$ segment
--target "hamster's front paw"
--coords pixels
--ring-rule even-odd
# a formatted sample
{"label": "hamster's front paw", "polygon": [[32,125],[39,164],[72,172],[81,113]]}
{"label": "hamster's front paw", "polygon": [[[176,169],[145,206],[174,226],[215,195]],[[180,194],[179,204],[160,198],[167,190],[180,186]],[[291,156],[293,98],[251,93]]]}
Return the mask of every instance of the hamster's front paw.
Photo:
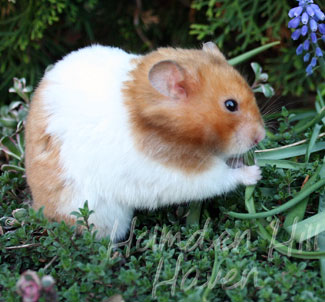
{"label": "hamster's front paw", "polygon": [[242,173],[242,183],[247,186],[250,185],[255,185],[262,177],[260,168],[256,165],[252,165],[254,166],[244,166],[240,168],[240,169]]}

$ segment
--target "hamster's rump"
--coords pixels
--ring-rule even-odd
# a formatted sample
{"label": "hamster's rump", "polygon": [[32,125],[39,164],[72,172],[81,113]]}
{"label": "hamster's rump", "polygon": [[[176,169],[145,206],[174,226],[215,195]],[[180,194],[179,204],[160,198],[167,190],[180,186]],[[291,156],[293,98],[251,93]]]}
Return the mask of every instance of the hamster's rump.
{"label": "hamster's rump", "polygon": [[[33,207],[37,209],[44,205],[44,215],[57,221],[62,219],[70,223],[74,220],[69,213],[81,207],[87,199],[93,208],[92,200],[100,206],[99,198],[91,198],[93,191],[101,191],[98,181],[107,174],[114,173],[113,168],[109,166],[105,171],[99,169],[105,162],[114,161],[123,147],[126,153],[130,147],[125,143],[128,139],[121,139],[124,135],[126,114],[120,112],[123,108],[114,104],[121,101],[121,86],[126,74],[130,68],[130,61],[136,56],[130,55],[119,49],[96,45],[79,50],[68,55],[60,61],[45,75],[34,94],[26,125],[26,170],[27,180],[32,192],[33,200]],[[108,151],[110,145],[119,146],[119,150],[112,149]],[[124,217],[130,210],[126,209],[120,216]],[[115,214],[122,210],[123,206],[117,208]],[[106,137],[105,144],[99,137]],[[99,156],[101,150],[105,155]],[[92,134],[97,133],[99,139]]]}
{"label": "hamster's rump", "polygon": [[[141,208],[153,209],[165,205],[203,199],[232,190],[239,184],[253,184],[261,177],[257,166],[231,170],[224,161],[231,155],[245,152],[264,136],[263,124],[251,89],[236,71],[230,66],[217,48],[211,47],[201,50],[188,50],[163,48],[143,56],[129,54],[120,49],[95,45],[74,52],[66,56],[45,74],[33,97],[26,125],[26,170],[27,180],[32,192],[34,209],[44,206],[44,212],[47,217],[72,223],[74,218],[69,214],[82,206],[86,200],[94,212],[89,221],[95,224],[99,236],[111,235],[117,240],[123,238],[128,230],[134,209]],[[239,107],[238,112],[229,112],[224,104],[227,99],[236,99]]]}

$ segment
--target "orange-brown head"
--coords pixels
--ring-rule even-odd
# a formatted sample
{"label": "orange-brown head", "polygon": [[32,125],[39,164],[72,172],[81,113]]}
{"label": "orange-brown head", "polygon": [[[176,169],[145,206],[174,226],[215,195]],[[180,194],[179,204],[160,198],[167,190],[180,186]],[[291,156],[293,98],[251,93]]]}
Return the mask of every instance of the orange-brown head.
{"label": "orange-brown head", "polygon": [[225,58],[219,50],[212,42],[204,44],[203,50],[191,50],[167,48],[161,48],[139,59],[137,66],[131,73],[131,80],[127,82],[125,90],[126,102],[131,115],[132,128],[134,132],[138,146],[148,154],[170,164],[177,164],[177,160],[184,161],[180,166],[185,167],[198,160],[202,168],[202,158],[206,163],[209,157],[218,155],[226,158],[238,154],[244,153],[265,137],[264,125],[252,91],[246,82],[235,69],[228,64]]}

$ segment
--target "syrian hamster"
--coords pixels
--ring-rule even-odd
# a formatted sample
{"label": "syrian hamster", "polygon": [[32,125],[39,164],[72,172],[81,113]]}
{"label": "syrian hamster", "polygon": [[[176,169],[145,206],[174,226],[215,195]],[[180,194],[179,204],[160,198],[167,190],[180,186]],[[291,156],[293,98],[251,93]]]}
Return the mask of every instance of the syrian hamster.
{"label": "syrian hamster", "polygon": [[251,88],[236,70],[228,62],[215,44],[208,42],[200,49],[160,48],[145,55],[130,54],[118,48],[95,45],[75,51],[67,55],[45,74],[34,94],[26,124],[26,176],[32,193],[34,209],[44,206],[44,213],[48,218],[73,223],[75,218],[69,214],[82,206],[86,200],[94,214],[90,216],[90,223],[94,224],[99,236],[111,235],[114,240],[120,240],[127,234],[134,209],[154,209],[168,205],[200,200],[230,191],[240,184],[247,185],[254,184],[262,177],[258,166],[228,167],[226,160],[246,152],[265,137],[264,125]]}

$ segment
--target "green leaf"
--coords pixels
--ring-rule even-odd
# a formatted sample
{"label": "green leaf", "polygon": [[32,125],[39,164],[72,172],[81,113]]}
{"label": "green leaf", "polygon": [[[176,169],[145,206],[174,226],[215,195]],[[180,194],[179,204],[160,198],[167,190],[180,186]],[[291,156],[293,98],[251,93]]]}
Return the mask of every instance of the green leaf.
{"label": "green leaf", "polygon": [[6,117],[0,117],[0,122],[2,126],[15,129],[17,125],[17,121],[15,119]]}
{"label": "green leaf", "polygon": [[[318,234],[318,242],[317,240],[319,250],[325,252],[325,232],[322,232]],[[320,267],[322,282],[324,290],[325,288],[325,257],[324,257],[320,259]],[[319,206],[318,210],[319,214],[321,213],[325,213],[325,194],[320,194],[319,201]],[[325,164],[323,164],[320,174],[321,178],[325,178]],[[325,224],[324,222],[323,220],[323,224]]]}
{"label": "green leaf", "polygon": [[[286,228],[290,226],[294,223],[298,223],[299,221],[303,220],[306,210],[307,205],[309,200],[309,196],[307,196],[304,200],[290,210],[286,216],[284,224],[284,228]],[[319,174],[322,167],[323,166],[319,166],[315,172],[309,180],[304,186],[304,188],[305,188],[315,183],[316,180]]]}
{"label": "green leaf", "polygon": [[256,93],[257,92],[263,93],[266,98],[269,98],[273,96],[274,95],[274,91],[273,86],[272,88],[270,84],[260,84],[255,88],[252,90]]}
{"label": "green leaf", "polygon": [[236,218],[245,219],[250,219],[263,218],[275,215],[283,212],[293,207],[304,199],[312,193],[320,188],[325,185],[325,179],[321,179],[316,183],[312,185],[302,189],[296,196],[289,201],[282,205],[271,210],[265,212],[261,212],[252,214],[232,212],[227,212],[228,215]]}
{"label": "green leaf", "polygon": [[22,167],[15,165],[8,164],[4,164],[1,166],[1,170],[4,171],[10,171],[25,172],[25,169]]}
{"label": "green leaf", "polygon": [[198,224],[200,223],[200,219],[202,203],[200,202],[192,202],[189,207],[189,213],[187,217],[186,218],[186,225],[189,226],[193,225],[194,224]]}
{"label": "green leaf", "polygon": [[325,231],[325,212],[321,212],[300,222],[294,224],[285,228],[297,242],[302,242],[315,236],[319,234],[324,231]]}
{"label": "green leaf", "polygon": [[[285,146],[277,148],[271,149],[261,150],[257,150],[255,151],[255,155],[257,160],[264,159],[274,159],[274,160],[290,158],[291,157],[300,156],[306,154],[307,148],[307,144],[300,144],[302,145],[290,146]],[[310,153],[317,152],[325,149],[325,142],[321,141],[323,142],[316,142],[312,148],[311,149]]]}
{"label": "green leaf", "polygon": [[12,140],[10,137],[6,136],[7,137],[3,137],[0,141],[0,150],[17,159],[20,161],[22,160],[22,155],[21,151],[17,146]]}
{"label": "green leaf", "polygon": [[302,163],[298,163],[293,161],[287,160],[282,160],[264,159],[257,159],[257,162],[258,166],[263,167],[268,166],[266,165],[275,166],[278,168],[295,170],[299,170],[306,167],[306,164]]}
{"label": "green leaf", "polygon": [[262,52],[276,45],[280,44],[280,41],[275,41],[277,42],[272,42],[254,49],[247,52],[229,60],[228,61],[229,64],[232,65],[236,65],[241,63]]}
{"label": "green leaf", "polygon": [[250,64],[254,72],[256,80],[258,80],[259,79],[262,72],[262,67],[260,66],[261,65],[255,62],[253,62]]}
{"label": "green leaf", "polygon": [[318,124],[317,123],[314,127],[313,131],[308,144],[307,147],[305,158],[305,160],[306,164],[309,160],[310,155],[313,148],[315,144],[318,137],[320,131],[322,127],[322,125]]}

